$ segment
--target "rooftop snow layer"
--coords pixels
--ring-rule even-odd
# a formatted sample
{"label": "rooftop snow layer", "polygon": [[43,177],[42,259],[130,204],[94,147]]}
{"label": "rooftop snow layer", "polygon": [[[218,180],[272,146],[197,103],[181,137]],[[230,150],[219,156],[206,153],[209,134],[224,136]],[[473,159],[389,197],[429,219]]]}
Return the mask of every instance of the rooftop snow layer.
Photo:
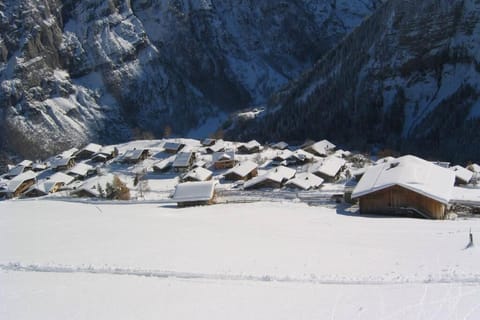
{"label": "rooftop snow layer", "polygon": [[392,162],[383,163],[370,167],[361,179],[352,194],[352,198],[357,198],[396,185],[413,191],[440,202],[446,204],[450,201],[454,187],[455,175],[453,171],[438,166],[427,161],[411,155],[407,155],[396,159]]}
{"label": "rooftop snow layer", "polygon": [[216,182],[214,181],[207,181],[205,182],[189,182],[181,183],[177,185],[172,199],[177,202],[186,202],[207,201],[213,198]]}

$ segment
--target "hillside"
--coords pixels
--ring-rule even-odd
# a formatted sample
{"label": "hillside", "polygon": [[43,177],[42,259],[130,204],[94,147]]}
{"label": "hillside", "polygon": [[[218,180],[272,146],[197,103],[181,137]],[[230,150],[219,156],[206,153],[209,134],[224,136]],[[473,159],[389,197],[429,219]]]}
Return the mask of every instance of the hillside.
{"label": "hillside", "polygon": [[479,1],[467,0],[446,1],[426,0],[421,2],[398,0],[390,0],[337,46],[316,63],[314,67],[271,98],[267,114],[254,123],[242,124],[231,134],[243,139],[254,135],[257,139],[302,141],[306,138],[327,137],[352,148],[368,150],[373,146],[383,147],[456,161],[478,160],[480,156],[479,118],[480,114],[480,6]]}
{"label": "hillside", "polygon": [[259,3],[255,1],[146,0],[136,1],[117,0],[113,1],[30,0],[16,1],[8,0],[0,3],[0,135],[0,149],[29,157],[40,157],[91,141],[110,143],[141,136],[161,136],[166,133],[184,134],[212,117],[220,121],[231,111],[266,102],[269,95],[308,68],[328,50],[353,29],[378,6],[379,0],[332,1],[322,0],[269,1]]}

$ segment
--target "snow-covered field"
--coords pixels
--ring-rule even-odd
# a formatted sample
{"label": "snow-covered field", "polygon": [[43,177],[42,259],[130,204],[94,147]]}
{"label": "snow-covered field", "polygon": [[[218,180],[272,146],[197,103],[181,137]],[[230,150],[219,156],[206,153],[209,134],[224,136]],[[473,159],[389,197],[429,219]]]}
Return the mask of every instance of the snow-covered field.
{"label": "snow-covered field", "polygon": [[302,203],[286,202],[260,202],[248,204],[229,204],[179,209],[170,204],[103,204],[99,201],[83,203],[48,200],[18,200],[0,202],[0,319],[480,319],[480,250],[476,247],[465,249],[470,228],[478,244],[480,232],[479,219],[444,221],[374,217],[363,217],[342,208],[310,207]]}

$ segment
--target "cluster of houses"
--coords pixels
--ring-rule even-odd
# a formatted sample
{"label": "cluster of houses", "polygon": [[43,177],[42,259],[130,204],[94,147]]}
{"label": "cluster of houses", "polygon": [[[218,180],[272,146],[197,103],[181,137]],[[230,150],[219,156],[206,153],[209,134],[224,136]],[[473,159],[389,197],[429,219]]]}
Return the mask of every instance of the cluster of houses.
{"label": "cluster of houses", "polygon": [[103,146],[91,143],[81,149],[71,149],[42,162],[23,161],[11,167],[0,178],[0,198],[25,197],[39,197],[63,191],[70,196],[85,197],[101,197],[102,192],[118,173],[132,189],[138,182],[139,170],[150,177],[170,179],[173,175],[178,180],[170,198],[181,206],[211,204],[215,202],[217,188],[221,185],[245,192],[254,189],[288,188],[294,190],[312,190],[321,188],[325,183],[350,185],[347,198],[358,201],[362,214],[409,214],[438,219],[444,218],[453,197],[455,185],[468,184],[480,174],[480,166],[473,164],[466,168],[439,162],[435,163],[411,156],[397,158],[389,157],[373,161],[363,155],[337,149],[334,144],[326,140],[309,142],[299,147],[293,147],[284,142],[263,145],[254,140],[242,143],[211,139],[200,141],[189,139],[170,139],[157,141],[139,142],[115,146]]}

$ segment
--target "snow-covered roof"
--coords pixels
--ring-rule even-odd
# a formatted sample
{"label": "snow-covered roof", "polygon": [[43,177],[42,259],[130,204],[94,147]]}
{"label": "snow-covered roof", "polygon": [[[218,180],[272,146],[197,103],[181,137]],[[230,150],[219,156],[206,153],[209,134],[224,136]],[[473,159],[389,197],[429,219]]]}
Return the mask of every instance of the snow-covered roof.
{"label": "snow-covered roof", "polygon": [[34,185],[29,188],[26,192],[27,193],[28,193],[34,190],[37,190],[45,194],[47,194],[51,192],[54,188],[58,182],[52,181],[47,180],[47,181],[38,182]]}
{"label": "snow-covered roof", "polygon": [[21,165],[16,165],[16,166],[10,169],[5,175],[7,177],[14,177],[19,175],[23,173],[25,169],[25,166]]}
{"label": "snow-covered roof", "polygon": [[153,165],[154,168],[160,170],[164,170],[168,168],[172,165],[174,161],[176,156],[174,155],[160,161],[155,162]]}
{"label": "snow-covered roof", "polygon": [[325,180],[311,173],[305,172],[297,174],[293,179],[292,179],[287,182],[286,185],[295,186],[302,189],[307,190],[319,187],[324,181]]}
{"label": "snow-covered roof", "polygon": [[204,182],[187,182],[178,184],[172,197],[173,200],[177,202],[185,202],[208,201],[213,198],[216,182],[214,181],[206,181]]}
{"label": "snow-covered roof", "polygon": [[335,177],[340,170],[346,163],[347,162],[343,159],[339,158],[335,156],[331,156],[320,162],[311,167],[310,172],[315,173],[320,173],[329,177]]}
{"label": "snow-covered roof", "polygon": [[272,148],[277,149],[283,150],[289,147],[288,143],[284,142],[285,141],[281,141],[276,143],[275,143],[271,145]]}
{"label": "snow-covered roof", "polygon": [[387,163],[392,161],[396,159],[396,158],[391,156],[387,156],[382,158],[381,158],[375,161],[375,164]]}
{"label": "snow-covered roof", "polygon": [[164,143],[163,147],[165,150],[174,151],[176,152],[184,146],[184,144],[175,142],[168,141]]}
{"label": "snow-covered roof", "polygon": [[86,176],[90,170],[91,170],[95,169],[90,165],[83,163],[79,163],[77,164],[69,170],[68,169],[68,174],[71,174],[79,176]]}
{"label": "snow-covered roof", "polygon": [[144,152],[149,149],[133,149],[125,152],[124,156],[123,154],[123,159],[132,160],[139,160]]}
{"label": "snow-covered roof", "polygon": [[212,152],[217,152],[221,151],[225,149],[225,144],[223,140],[218,140],[212,145],[207,147],[206,149],[211,151]]}
{"label": "snow-covered roof", "polygon": [[61,172],[57,172],[48,178],[48,180],[56,182],[58,182],[66,184],[66,185],[72,182],[75,179],[71,176]]}
{"label": "snow-covered roof", "polygon": [[257,168],[258,168],[258,164],[247,160],[248,161],[241,162],[226,172],[225,175],[233,173],[241,177],[244,177]]}
{"label": "snow-covered roof", "polygon": [[331,150],[335,149],[336,145],[325,139],[314,143],[306,148],[307,149],[313,150],[316,153],[320,155],[327,155],[328,151]]}
{"label": "snow-covered roof", "polygon": [[51,160],[51,167],[54,169],[61,166],[66,166],[72,159],[71,157],[59,158],[61,157],[57,157]]}
{"label": "snow-covered roof", "polygon": [[211,178],[212,176],[212,171],[209,170],[201,167],[194,168],[196,169],[191,170],[184,175],[182,176],[183,180],[192,179],[198,181],[205,181]]}
{"label": "snow-covered roof", "polygon": [[104,146],[96,153],[100,154],[109,155],[113,154],[115,150],[115,146],[110,145],[108,146]]}
{"label": "snow-covered roof", "polygon": [[239,147],[239,148],[242,147],[247,149],[248,150],[252,150],[256,148],[261,148],[261,144],[258,141],[254,140],[250,140],[249,142],[241,144]]}
{"label": "snow-covered roof", "polygon": [[281,161],[286,160],[291,157],[292,157],[294,153],[291,151],[287,149],[279,151],[279,152],[276,154],[274,159],[278,161]]}
{"label": "snow-covered roof", "polygon": [[38,162],[33,164],[32,169],[36,171],[40,171],[44,170],[48,168],[48,165],[44,163],[43,163]]}
{"label": "snow-covered roof", "polygon": [[295,150],[292,154],[292,158],[293,157],[299,160],[303,161],[307,160],[311,160],[315,157],[314,156],[313,154],[302,149],[297,149],[299,150]]}
{"label": "snow-covered roof", "polygon": [[349,151],[346,151],[342,149],[338,149],[340,150],[336,150],[334,154],[337,156],[342,157],[343,157],[343,158],[351,156],[353,154]]}
{"label": "snow-covered roof", "polygon": [[480,165],[479,165],[475,163],[474,164],[470,164],[468,167],[469,170],[475,173],[480,173]]}
{"label": "snow-covered roof", "polygon": [[33,164],[34,163],[30,160],[24,160],[19,163],[18,164],[18,165],[26,167],[31,167]]}
{"label": "snow-covered roof", "polygon": [[455,176],[453,171],[440,167],[427,161],[411,155],[407,155],[396,159],[393,162],[383,163],[370,167],[360,180],[353,192],[352,198],[356,198],[381,190],[397,185],[418,193],[442,203],[447,204],[451,198],[454,186]]}
{"label": "snow-covered roof", "polygon": [[222,152],[217,152],[213,153],[212,158],[212,162],[215,163],[221,161],[225,161],[234,160],[235,158],[235,152],[233,151],[226,151]]}
{"label": "snow-covered roof", "polygon": [[100,176],[96,176],[89,179],[82,183],[76,191],[75,189],[75,193],[79,191],[85,191],[96,197],[100,197],[100,193],[98,187],[99,185],[105,192],[107,185],[108,184],[112,184],[115,176],[114,174],[108,173],[108,174]]}
{"label": "snow-covered roof", "polygon": [[181,152],[177,154],[173,163],[173,167],[188,167],[193,156],[193,152]]}
{"label": "snow-covered roof", "polygon": [[86,151],[87,151],[91,153],[95,153],[99,152],[102,148],[102,146],[98,144],[93,143],[89,143],[89,144],[82,148],[79,152]]}
{"label": "snow-covered roof", "polygon": [[277,167],[273,168],[268,171],[264,174],[253,178],[245,182],[244,187],[246,189],[265,181],[273,181],[279,183],[292,179],[296,175],[296,171],[297,170],[282,166]]}
{"label": "snow-covered roof", "polygon": [[217,139],[210,138],[206,138],[200,142],[204,146],[210,146],[214,144],[215,144],[216,140]]}
{"label": "snow-covered roof", "polygon": [[456,178],[461,181],[465,183],[469,183],[473,176],[473,172],[459,165],[458,165],[448,168],[453,171],[454,171]]}
{"label": "snow-covered roof", "polygon": [[7,191],[10,192],[15,192],[22,183],[28,180],[35,179],[37,175],[35,172],[31,171],[27,171],[11,179],[8,183]]}

